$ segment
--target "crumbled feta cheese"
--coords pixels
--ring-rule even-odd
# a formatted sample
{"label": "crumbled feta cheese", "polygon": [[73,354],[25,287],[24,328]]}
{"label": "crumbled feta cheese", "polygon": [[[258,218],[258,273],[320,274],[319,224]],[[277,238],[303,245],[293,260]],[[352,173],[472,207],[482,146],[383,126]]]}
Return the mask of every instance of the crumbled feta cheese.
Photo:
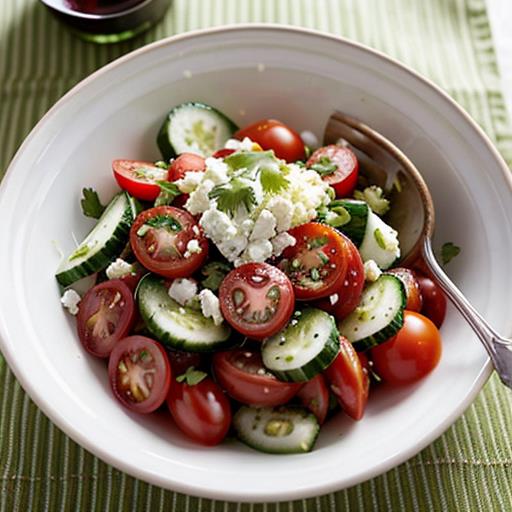
{"label": "crumbled feta cheese", "polygon": [[267,240],[275,236],[276,219],[272,213],[268,209],[263,209],[255,222],[254,227],[251,234],[249,238],[250,241],[262,240],[266,239]]}
{"label": "crumbled feta cheese", "polygon": [[240,223],[240,233],[248,238],[249,236],[253,230],[255,223],[251,219],[247,219]]}
{"label": "crumbled feta cheese", "polygon": [[[194,191],[190,193],[190,197],[185,204],[185,208],[193,215],[196,215],[202,213],[207,210],[210,206],[210,201],[209,194],[215,185],[212,180],[206,179],[202,181]],[[197,174],[203,174],[201,173],[194,173]],[[186,173],[189,174],[194,174],[192,173]]]}
{"label": "crumbled feta cheese", "polygon": [[206,210],[201,217],[200,224],[206,235],[208,237],[217,245],[223,241],[235,237],[237,234],[237,228],[227,214],[212,207]]}
{"label": "crumbled feta cheese", "polygon": [[200,232],[200,231],[197,225],[194,225],[192,228],[193,233],[197,236],[199,236]]}
{"label": "crumbled feta cheese", "polygon": [[371,259],[364,263],[364,270],[365,280],[372,282],[376,281],[380,276],[382,272],[375,261]]}
{"label": "crumbled feta cheese", "polygon": [[213,320],[215,325],[220,325],[224,320],[220,309],[220,305],[218,297],[209,289],[203,289],[199,294],[200,301],[202,314],[207,318],[211,317]]}
{"label": "crumbled feta cheese", "polygon": [[199,242],[197,239],[191,239],[187,244],[185,254],[184,252],[184,257],[187,258],[191,256],[193,254],[198,254],[202,252],[202,248],[200,247]]}
{"label": "crumbled feta cheese", "polygon": [[278,196],[273,196],[268,203],[267,208],[274,216],[276,220],[276,228],[277,232],[281,232],[286,231],[290,229],[294,208],[292,202],[285,198]]}
{"label": "crumbled feta cheese", "polygon": [[320,144],[318,139],[314,133],[308,130],[305,130],[300,133],[300,136],[302,140],[305,145],[312,149],[316,149],[320,147]]}
{"label": "crumbled feta cheese", "polygon": [[235,237],[216,244],[219,250],[224,257],[229,261],[235,261],[244,250],[247,247],[248,241],[247,237],[240,235]]}
{"label": "crumbled feta cheese", "polygon": [[203,179],[209,179],[216,185],[227,183],[229,181],[228,174],[228,167],[226,163],[221,159],[210,157],[205,160],[206,169],[204,174]]}
{"label": "crumbled feta cheese", "polygon": [[282,232],[272,239],[271,241],[273,248],[273,256],[280,256],[284,250],[288,247],[296,245],[296,240],[293,236],[286,232]]}
{"label": "crumbled feta cheese", "polygon": [[228,139],[226,142],[224,147],[227,149],[231,149],[236,151],[240,150],[247,151],[254,151],[254,144],[252,140],[248,137],[244,137],[242,141],[235,139]]}
{"label": "crumbled feta cheese", "polygon": [[195,190],[203,180],[203,173],[194,171],[189,171],[184,174],[183,178],[175,181],[175,183],[180,191],[183,193],[187,193],[189,194]]}
{"label": "crumbled feta cheese", "polygon": [[186,314],[186,310],[182,307],[180,307],[178,311],[179,311],[179,313],[183,315],[184,314]]}
{"label": "crumbled feta cheese", "polygon": [[183,307],[185,305],[196,296],[198,287],[197,288],[197,283],[194,279],[186,278],[178,278],[173,281],[168,291],[169,296],[179,304]]}
{"label": "crumbled feta cheese", "polygon": [[67,309],[70,314],[76,316],[79,310],[78,305],[81,299],[80,295],[73,289],[69,289],[65,291],[60,300],[63,307]]}
{"label": "crumbled feta cheese", "polygon": [[127,262],[120,258],[118,258],[108,266],[106,270],[106,274],[109,279],[119,279],[126,276],[130,274],[134,271],[133,265]]}
{"label": "crumbled feta cheese", "polygon": [[242,257],[248,262],[263,262],[272,256],[273,247],[270,241],[266,240],[258,240],[249,243]]}
{"label": "crumbled feta cheese", "polygon": [[336,293],[329,296],[330,305],[331,304],[333,306],[337,303],[339,299],[339,295]]}

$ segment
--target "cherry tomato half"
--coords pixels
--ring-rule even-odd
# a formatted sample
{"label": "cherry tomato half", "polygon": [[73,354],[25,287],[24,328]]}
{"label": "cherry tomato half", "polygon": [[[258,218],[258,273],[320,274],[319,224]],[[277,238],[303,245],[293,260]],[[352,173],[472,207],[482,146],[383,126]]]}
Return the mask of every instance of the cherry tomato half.
{"label": "cherry tomato half", "polygon": [[351,250],[348,238],[329,226],[317,223],[308,223],[292,228],[289,232],[296,240],[296,244],[285,249],[277,266],[286,273],[292,283],[296,298],[300,300],[308,300],[326,297],[336,292],[345,277]]}
{"label": "cherry tomato half", "polygon": [[169,168],[167,180],[170,181],[175,181],[184,177],[187,172],[203,172],[206,167],[204,158],[199,155],[191,153],[183,153],[173,160]]}
{"label": "cherry tomato half", "polygon": [[316,150],[307,161],[306,166],[320,172],[323,180],[334,188],[337,197],[346,197],[351,195],[356,186],[357,182],[359,166],[357,158],[353,151],[346,147],[335,145],[329,145]]}
{"label": "cherry tomato half", "polygon": [[214,158],[218,158],[223,159],[228,156],[234,153],[236,151],[233,149],[224,148],[216,151],[212,156]]}
{"label": "cherry tomato half", "polygon": [[90,289],[81,300],[77,317],[77,329],[79,338],[86,350],[93,355],[103,358],[107,358],[118,341],[127,335],[135,320],[135,307],[132,292],[125,283],[117,279],[103,282]]}
{"label": "cherry tomato half", "polygon": [[156,166],[151,162],[131,160],[114,160],[112,164],[114,176],[120,187],[136,198],[147,201],[154,201],[160,193],[160,187],[156,181],[167,181],[168,174],[168,170]]}
{"label": "cherry tomato half", "polygon": [[393,384],[405,384],[413,382],[423,377],[432,371],[438,364],[442,350],[440,333],[434,324],[426,317],[416,312],[404,311],[404,325],[399,331],[396,336],[371,350],[371,355],[376,373],[386,382]]}
{"label": "cherry tomato half", "polygon": [[324,372],[331,390],[337,398],[340,405],[347,414],[354,419],[357,420],[362,419],[368,398],[369,388],[369,379],[368,372],[363,369],[362,365],[357,353],[350,342],[342,336],[340,336],[340,352],[334,361]]}
{"label": "cherry tomato half", "polygon": [[231,407],[228,399],[217,384],[210,378],[206,376],[201,381],[193,385],[173,379],[167,399],[169,409],[176,424],[182,432],[192,439],[202,444],[211,446],[220,443],[226,435],[230,427],[231,421]]}
{"label": "cherry tomato half", "polygon": [[318,300],[316,304],[319,308],[324,310],[340,319],[344,318],[356,308],[360,301],[361,296],[365,281],[364,276],[364,266],[359,252],[354,244],[350,240],[346,240],[349,246],[349,255],[346,272],[341,286],[333,294],[326,298]]}
{"label": "cherry tomato half", "polygon": [[334,314],[338,319],[342,319],[352,312],[356,308],[360,301],[363,288],[365,283],[364,266],[359,252],[356,246],[348,239],[346,241],[349,247],[349,251],[350,255],[342,285],[335,293],[337,300],[334,304]]}
{"label": "cherry tomato half", "polygon": [[302,405],[315,414],[320,425],[324,423],[329,407],[329,391],[324,377],[322,374],[318,374],[312,379],[304,384],[297,394],[297,396],[301,401]]}
{"label": "cherry tomato half", "polygon": [[145,414],[155,411],[165,401],[171,381],[171,368],[165,351],[162,346],[150,338],[136,335],[127,337],[117,343],[110,356],[108,369],[111,387],[116,398],[126,407],[135,412]]}
{"label": "cherry tomato half", "polygon": [[242,140],[246,137],[259,144],[263,150],[273,150],[276,156],[289,162],[293,162],[305,159],[305,148],[304,143],[298,133],[278,120],[270,119],[263,119],[252,124],[236,132],[234,136],[237,139]]}
{"label": "cherry tomato half", "polygon": [[[145,211],[138,215],[131,228],[130,235],[130,244],[137,259],[144,267],[153,272],[168,278],[188,277],[200,267],[207,257],[208,249],[208,243],[200,228],[193,217],[184,210],[170,206],[159,206]],[[192,240],[197,240],[201,251],[187,254],[187,245]]]}
{"label": "cherry tomato half", "polygon": [[260,352],[252,350],[236,349],[237,350],[216,353],[213,357],[213,369],[217,381],[226,392],[234,399],[245,404],[261,407],[282,405],[290,401],[300,388],[302,384],[298,383],[291,383],[279,381],[276,377],[268,372],[263,365]]}
{"label": "cherry tomato half", "polygon": [[420,312],[431,320],[435,324],[437,328],[440,328],[444,321],[446,313],[447,303],[445,295],[437,283],[428,277],[422,276],[418,276],[417,279],[423,300],[423,304]]}
{"label": "cherry tomato half", "polygon": [[286,325],[294,310],[294,294],[292,284],[286,275],[276,267],[265,263],[247,263],[236,268],[229,273],[222,282],[219,291],[220,304],[222,313],[227,322],[240,333],[254,339],[262,339],[278,332]]}
{"label": "cherry tomato half", "polygon": [[413,271],[409,269],[401,267],[397,267],[386,272],[394,275],[400,279],[404,286],[407,298],[406,308],[407,310],[419,312],[422,308],[422,297],[419,284]]}

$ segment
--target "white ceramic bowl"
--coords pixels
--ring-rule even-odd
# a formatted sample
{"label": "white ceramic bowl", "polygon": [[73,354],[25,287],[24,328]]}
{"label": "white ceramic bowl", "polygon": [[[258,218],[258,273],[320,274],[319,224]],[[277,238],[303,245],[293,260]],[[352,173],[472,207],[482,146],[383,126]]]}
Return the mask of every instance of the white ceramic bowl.
{"label": "white ceramic bowl", "polygon": [[127,413],[111,396],[103,363],[85,354],[74,332],[74,321],[61,308],[54,273],[59,261],[55,240],[67,253],[73,246],[73,233],[80,239],[92,225],[81,214],[78,200],[82,186],[94,186],[106,199],[116,190],[109,163],[115,158],[158,159],[155,136],[168,108],[186,100],[199,100],[214,105],[242,125],[263,117],[277,117],[299,130],[310,129],[321,136],[325,122],[334,109],[340,109],[363,120],[393,140],[416,163],[431,188],[437,212],[436,245],[451,240],[462,247],[462,254],[448,267],[451,275],[478,309],[502,332],[511,332],[512,275],[508,259],[512,251],[512,206],[510,181],[503,161],[477,126],[439,89],[390,59],[352,42],[305,30],[264,26],[241,26],[193,33],[160,41],[116,61],[88,78],[61,99],[34,129],[14,159],[0,190],[0,329],[3,353],[26,391],[60,428],[97,456],[128,473],[164,487],[201,496],[243,501],[284,500],[316,495],[346,487],[375,476],[409,458],[441,434],[469,405],[491,372],[484,350],[459,315],[451,309],[442,330],[445,351],[438,369],[416,385],[393,391],[381,389],[372,394],[365,418],[356,424],[340,414],[324,427],[314,451],[305,455],[275,456],[258,453],[232,440],[210,450],[189,442],[173,426],[166,414],[143,417]]}

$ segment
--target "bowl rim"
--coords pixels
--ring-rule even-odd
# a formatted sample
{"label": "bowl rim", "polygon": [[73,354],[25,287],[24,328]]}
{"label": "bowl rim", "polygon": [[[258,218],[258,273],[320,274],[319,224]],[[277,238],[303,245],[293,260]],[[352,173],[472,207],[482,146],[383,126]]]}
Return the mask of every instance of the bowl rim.
{"label": "bowl rim", "polygon": [[[377,464],[362,475],[356,475],[346,480],[343,484],[332,482],[312,488],[298,489],[294,492],[266,491],[264,496],[258,492],[205,490],[198,484],[176,482],[141,468],[135,468],[120,457],[112,454],[97,446],[93,441],[74,429],[64,415],[52,407],[43,394],[32,385],[28,377],[22,374],[16,363],[16,357],[7,350],[5,340],[7,336],[4,320],[0,311],[0,348],[11,370],[25,391],[35,403],[54,424],[78,444],[112,466],[137,478],[173,491],[213,499],[260,503],[264,501],[286,501],[317,496],[347,488],[375,477],[404,462],[418,453],[445,432],[464,412],[471,404],[493,371],[491,360],[487,358],[464,398],[446,419],[413,446]],[[302,27],[275,23],[242,23],[231,25],[223,25],[195,30],[167,37],[141,47],[118,58],[95,71],[80,81],[61,97],[41,118],[26,137],[11,160],[0,184],[0,204],[7,189],[17,163],[43,125],[66,103],[80,93],[82,89],[102,75],[145,53],[173,44],[178,41],[192,40],[212,35],[225,34],[241,31],[271,31],[310,36],[346,45],[379,58],[406,73],[413,79],[433,89],[440,97],[446,103],[465,119],[467,124],[484,143],[498,165],[509,188],[512,193],[512,179],[511,172],[504,160],[488,136],[460,105],[436,84],[397,60],[377,50],[342,36]]]}

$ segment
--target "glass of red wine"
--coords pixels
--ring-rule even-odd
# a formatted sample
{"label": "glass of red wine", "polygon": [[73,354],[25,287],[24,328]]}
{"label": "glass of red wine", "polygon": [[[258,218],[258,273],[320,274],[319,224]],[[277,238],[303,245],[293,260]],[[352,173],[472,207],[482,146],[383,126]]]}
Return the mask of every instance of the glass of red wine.
{"label": "glass of red wine", "polygon": [[162,18],[172,0],[41,0],[58,18],[64,22],[78,35],[84,39],[98,43],[113,43],[128,39],[137,35],[146,30]]}

